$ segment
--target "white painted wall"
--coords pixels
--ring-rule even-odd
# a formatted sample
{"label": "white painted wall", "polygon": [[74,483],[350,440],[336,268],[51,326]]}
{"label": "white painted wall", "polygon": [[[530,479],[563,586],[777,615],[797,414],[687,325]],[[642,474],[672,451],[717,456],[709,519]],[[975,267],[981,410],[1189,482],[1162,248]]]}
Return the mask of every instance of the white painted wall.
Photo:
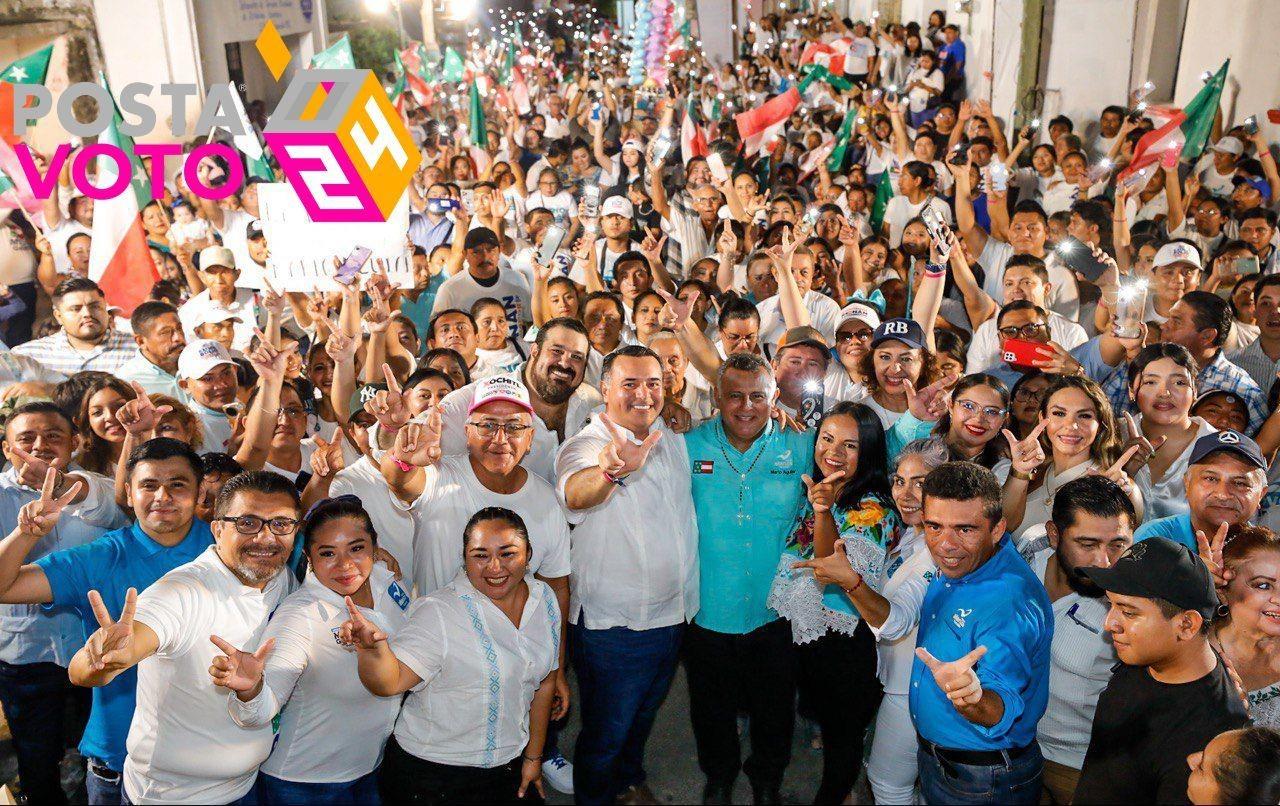
{"label": "white painted wall", "polygon": [[1077,123],[1077,132],[1081,132],[1085,121],[1096,118],[1101,109],[1111,103],[1123,104],[1131,87],[1130,76],[1135,16],[1135,0],[1071,0],[1055,3],[1051,28],[1047,33],[1050,58],[1044,84],[1046,94],[1054,94],[1058,99],[1058,112],[1068,115]]}
{"label": "white painted wall", "polygon": [[[209,83],[226,83],[229,79],[227,68],[225,45],[231,42],[241,42],[241,57],[246,87],[246,101],[261,97],[271,105],[278,101],[294,71],[305,67],[312,56],[327,45],[326,13],[324,0],[309,0],[311,15],[309,21],[302,11],[302,0],[186,0],[192,4],[197,22],[202,72],[205,81]],[[269,73],[253,45],[267,19],[272,21],[290,49],[293,59],[278,83]],[[167,3],[180,0],[161,0]]]}
{"label": "white painted wall", "polygon": [[713,64],[718,65],[731,61],[734,55],[733,46],[733,32],[730,26],[735,23],[732,17],[732,4],[727,0],[696,0],[699,29],[703,53]]}
{"label": "white painted wall", "polygon": [[[1265,110],[1276,107],[1280,96],[1280,71],[1276,67],[1276,48],[1274,33],[1280,25],[1280,3],[1273,0],[1190,0],[1179,62],[1176,100],[1179,105],[1188,102],[1202,85],[1199,75],[1206,70],[1216,70],[1226,58],[1232,59],[1223,100],[1224,122],[1228,125],[1238,123],[1251,114],[1257,115],[1261,126],[1273,140],[1280,139],[1280,130],[1266,122]],[[1247,77],[1247,83],[1241,84],[1241,77]]]}

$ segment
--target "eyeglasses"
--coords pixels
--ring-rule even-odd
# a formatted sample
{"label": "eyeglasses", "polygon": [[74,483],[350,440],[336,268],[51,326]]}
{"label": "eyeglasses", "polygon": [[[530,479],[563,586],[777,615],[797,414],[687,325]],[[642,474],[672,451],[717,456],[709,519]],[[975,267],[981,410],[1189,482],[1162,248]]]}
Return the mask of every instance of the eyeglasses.
{"label": "eyeglasses", "polygon": [[1020,326],[1008,326],[999,328],[998,331],[1001,335],[1007,338],[1031,338],[1047,331],[1047,326],[1042,323],[1030,323]]}
{"label": "eyeglasses", "polygon": [[836,339],[837,343],[841,343],[855,339],[861,342],[866,342],[870,340],[873,334],[872,330],[861,330],[857,331],[841,331],[836,333]]}
{"label": "eyeglasses", "polygon": [[291,418],[298,418],[304,416],[306,413],[306,409],[299,407],[283,407],[278,410],[277,416],[282,415]]}
{"label": "eyeglasses", "polygon": [[244,515],[235,517],[225,517],[215,518],[215,521],[231,522],[239,534],[248,536],[259,534],[265,524],[272,534],[280,536],[292,535],[296,530],[300,522],[293,518],[281,517],[266,519],[253,515]]}
{"label": "eyeglasses", "polygon": [[970,414],[979,412],[986,417],[996,419],[1004,417],[1007,411],[1005,408],[1000,408],[989,406],[984,407],[971,400],[963,399],[955,401],[957,405]]}
{"label": "eyeglasses", "polygon": [[1166,265],[1154,269],[1153,273],[1162,277],[1170,278],[1180,274],[1185,278],[1192,278],[1200,273],[1200,269],[1193,266],[1187,266],[1180,268],[1173,265]]}
{"label": "eyeglasses", "polygon": [[475,428],[486,438],[494,438],[500,430],[509,438],[518,437],[533,426],[516,422],[476,421],[468,421],[467,424]]}
{"label": "eyeglasses", "polygon": [[1024,387],[1017,390],[1013,395],[1014,399],[1025,402],[1038,402],[1043,398],[1044,390],[1033,389]]}

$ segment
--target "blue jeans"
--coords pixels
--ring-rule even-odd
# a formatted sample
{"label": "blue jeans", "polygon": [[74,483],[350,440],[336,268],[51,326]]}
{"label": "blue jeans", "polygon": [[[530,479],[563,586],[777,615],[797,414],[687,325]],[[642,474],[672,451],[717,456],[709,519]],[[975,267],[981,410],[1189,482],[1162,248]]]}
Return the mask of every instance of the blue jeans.
{"label": "blue jeans", "polygon": [[329,806],[333,804],[380,804],[380,799],[377,786],[377,770],[353,781],[338,783],[308,783],[287,781],[260,772],[256,784],[259,801],[264,806],[276,806],[280,804],[315,804],[319,806]]}
{"label": "blue jeans", "polygon": [[90,806],[119,806],[122,802],[122,774],[106,766],[100,759],[88,758],[86,766],[86,779],[87,801]]}
{"label": "blue jeans", "polygon": [[1018,757],[995,765],[967,765],[941,760],[921,746],[917,752],[921,794],[926,804],[1012,804],[1016,806],[1039,803],[1043,776],[1043,757],[1037,743]]}
{"label": "blue jeans", "polygon": [[644,781],[644,747],[659,708],[668,691],[676,669],[684,625],[636,631],[621,627],[599,630],[587,629],[580,624],[570,626],[570,648],[579,683],[579,709],[582,725],[576,744],[573,762],[575,801],[580,804],[612,804],[619,793]]}

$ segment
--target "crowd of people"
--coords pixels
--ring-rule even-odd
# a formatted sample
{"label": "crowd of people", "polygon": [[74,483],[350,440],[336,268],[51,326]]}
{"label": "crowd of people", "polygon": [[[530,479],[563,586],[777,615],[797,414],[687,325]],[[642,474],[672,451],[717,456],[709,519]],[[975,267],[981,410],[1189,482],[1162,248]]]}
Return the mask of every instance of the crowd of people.
{"label": "crowd of people", "polygon": [[[87,274],[95,204],[62,182],[38,229],[16,210],[4,220],[0,524],[0,694],[28,803],[66,803],[59,772],[66,747],[79,744],[89,803],[537,803],[553,788],[584,804],[657,802],[646,781],[646,744],[680,663],[686,669],[694,752],[706,786],[683,797],[728,804],[745,776],[753,803],[778,803],[799,726],[812,726],[822,774],[787,787],[817,804],[850,802],[863,775],[875,803],[1280,803],[1280,277],[1276,157],[1263,133],[1218,118],[1204,155],[1123,176],[1152,121],[1123,97],[1088,119],[1057,118],[1018,130],[966,86],[964,33],[939,11],[908,25],[803,12],[752,23],[733,62],[712,65],[690,41],[664,84],[627,82],[626,38],[606,27],[519,56],[530,104],[492,84],[480,120],[443,86],[425,107],[406,95],[405,120],[423,156],[409,189],[413,282],[396,286],[376,261],[324,292],[278,292],[253,179],[221,203],[195,197],[179,178],[140,214],[160,281],[126,317]],[[777,136],[752,151],[732,118],[802,84],[801,101]],[[477,36],[466,54],[473,72],[498,74],[508,48]],[[801,64],[811,45],[842,53],[842,73]]]}

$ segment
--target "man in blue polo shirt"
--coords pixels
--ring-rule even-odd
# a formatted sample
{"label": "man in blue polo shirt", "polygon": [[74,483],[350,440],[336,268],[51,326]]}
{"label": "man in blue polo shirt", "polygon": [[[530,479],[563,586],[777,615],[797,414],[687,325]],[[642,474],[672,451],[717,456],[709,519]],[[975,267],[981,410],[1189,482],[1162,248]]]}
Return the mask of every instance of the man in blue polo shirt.
{"label": "man in blue polo shirt", "polygon": [[[121,611],[128,588],[143,590],[169,571],[196,558],[213,541],[209,525],[195,518],[195,507],[202,474],[200,458],[186,443],[160,437],[139,445],[128,458],[126,491],[137,520],[133,525],[109,532],[88,544],[48,554],[31,564],[22,564],[33,543],[54,527],[61,510],[49,495],[23,509],[27,517],[0,545],[0,602],[66,607],[76,612],[90,635],[99,626],[88,600],[88,591],[98,590],[111,613]],[[120,803],[120,777],[125,757],[125,742],[134,711],[136,670],[130,669],[105,686],[93,689],[92,711],[79,748],[88,762],[86,782],[90,804]]]}
{"label": "man in blue polo shirt", "polygon": [[1267,489],[1267,462],[1255,441],[1237,431],[1225,430],[1200,437],[1194,444],[1184,476],[1184,486],[1190,512],[1145,522],[1135,533],[1133,541],[1138,542],[1157,536],[1165,537],[1190,549],[1193,553],[1197,551],[1196,533],[1201,533],[1211,539],[1221,526],[1249,525],[1256,516]]}
{"label": "man in blue polo shirt", "polygon": [[926,803],[981,803],[1038,804],[1044,763],[1036,738],[1037,724],[1047,707],[1053,611],[1045,589],[1005,533],[1000,486],[991,471],[969,462],[948,462],[928,474],[923,486],[924,538],[940,574],[929,584],[920,608],[916,655],[909,694],[910,713],[919,738],[918,760],[922,793]]}
{"label": "man in blue polo shirt", "polygon": [[[741,767],[751,781],[755,802],[775,802],[790,755],[794,718],[795,683],[790,627],[766,603],[774,573],[789,532],[806,498],[801,476],[813,468],[814,435],[783,428],[770,419],[778,388],[769,365],[757,355],[735,352],[721,364],[716,383],[716,402],[721,414],[685,434],[699,537],[700,609],[683,639],[690,690],[690,708],[699,764],[707,779],[703,803],[731,803],[734,782]],[[751,755],[741,764],[736,718],[741,709],[750,717]]]}

